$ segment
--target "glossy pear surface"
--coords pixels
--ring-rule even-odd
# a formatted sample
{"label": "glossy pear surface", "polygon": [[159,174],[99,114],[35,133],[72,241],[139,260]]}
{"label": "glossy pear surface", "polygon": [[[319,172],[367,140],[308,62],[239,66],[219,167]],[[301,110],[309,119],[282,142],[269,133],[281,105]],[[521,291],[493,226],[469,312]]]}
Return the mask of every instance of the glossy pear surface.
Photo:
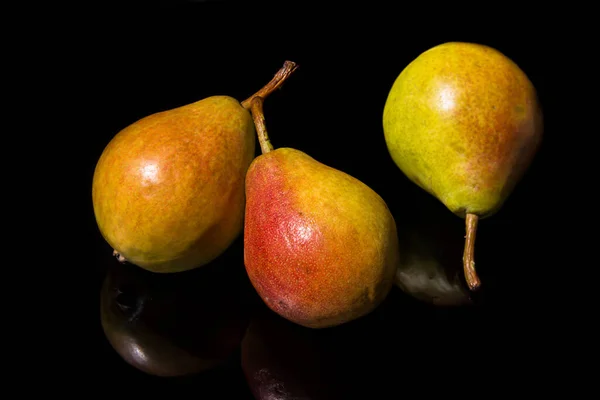
{"label": "glossy pear surface", "polygon": [[105,148],[96,166],[92,190],[94,211],[100,232],[109,244],[131,263],[154,272],[179,272],[202,266],[220,255],[242,231],[244,210],[244,180],[246,171],[254,156],[255,146],[255,130],[251,115],[237,100],[227,96],[213,96],[185,106],[147,116],[120,131]]}
{"label": "glossy pear surface", "polygon": [[383,126],[388,149],[393,160],[410,180],[437,198],[454,213],[462,217],[468,212],[483,218],[497,212],[531,162],[542,136],[542,115],[534,87],[524,72],[511,60],[495,49],[480,44],[452,42],[433,47],[421,54],[402,71],[393,84],[384,107]]}
{"label": "glossy pear surface", "polygon": [[365,184],[345,173],[327,166],[298,150],[287,148],[280,148],[255,158],[249,169],[246,180],[246,216],[244,234],[245,265],[251,282],[265,303],[275,312],[293,322],[311,328],[329,327],[341,324],[365,315],[374,309],[385,297],[391,288],[398,261],[398,245],[395,221],[382,198]]}

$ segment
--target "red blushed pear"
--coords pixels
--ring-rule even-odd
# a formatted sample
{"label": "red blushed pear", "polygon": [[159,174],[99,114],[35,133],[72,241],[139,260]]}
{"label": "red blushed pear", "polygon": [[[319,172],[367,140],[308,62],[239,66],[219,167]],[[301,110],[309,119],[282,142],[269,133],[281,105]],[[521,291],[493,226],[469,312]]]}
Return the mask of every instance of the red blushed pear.
{"label": "red blushed pear", "polygon": [[213,96],[173,109],[156,113],[141,119],[122,130],[109,142],[98,161],[93,178],[92,197],[96,220],[101,233],[120,261],[126,261],[153,272],[179,272],[202,266],[219,256],[242,231],[245,201],[244,188],[245,174],[255,154],[255,129],[249,108],[252,97],[265,97],[280,86],[295,69],[295,63],[288,61],[268,84],[243,103],[229,96]]}
{"label": "red blushed pear", "polygon": [[494,214],[499,210],[531,163],[541,141],[543,128],[542,114],[534,86],[517,64],[496,49],[475,43],[450,42],[436,46],[422,53],[403,70],[392,85],[383,110],[383,125],[385,138],[391,157],[403,173],[414,183],[437,198],[452,212],[466,221],[466,237],[463,261],[465,278],[471,290],[478,289],[481,283],[475,271],[474,252],[475,237],[478,221]]}
{"label": "red blushed pear", "polygon": [[276,313],[297,324],[311,328],[324,328],[343,324],[368,314],[377,307],[390,291],[399,260],[398,240],[395,221],[384,201],[377,193],[356,178],[321,163],[302,152],[291,148],[273,149],[266,134],[261,97],[253,99],[251,110],[263,153],[252,162],[246,177],[246,212],[244,234],[244,256],[246,269],[251,282],[266,305]]}

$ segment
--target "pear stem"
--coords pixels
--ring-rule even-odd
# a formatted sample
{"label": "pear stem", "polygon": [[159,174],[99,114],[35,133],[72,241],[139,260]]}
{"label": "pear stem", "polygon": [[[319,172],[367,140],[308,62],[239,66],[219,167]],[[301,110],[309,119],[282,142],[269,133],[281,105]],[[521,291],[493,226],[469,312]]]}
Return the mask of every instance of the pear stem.
{"label": "pear stem", "polygon": [[117,250],[113,250],[113,255],[119,262],[123,263],[127,262],[127,259],[118,252]]}
{"label": "pear stem", "polygon": [[465,245],[463,259],[463,263],[465,278],[470,290],[475,291],[481,286],[481,282],[476,272],[474,257],[476,232],[478,223],[478,216],[474,214],[468,213],[466,215],[466,228]]}
{"label": "pear stem", "polygon": [[263,98],[259,96],[253,98],[250,109],[255,125],[258,138],[262,153],[263,155],[269,152],[274,149],[267,134],[263,109]]}
{"label": "pear stem", "polygon": [[275,75],[270,82],[254,94],[247,99],[241,102],[241,104],[246,110],[251,108],[253,99],[257,97],[265,98],[281,86],[287,79],[298,67],[296,63],[291,61],[285,61],[283,66]]}

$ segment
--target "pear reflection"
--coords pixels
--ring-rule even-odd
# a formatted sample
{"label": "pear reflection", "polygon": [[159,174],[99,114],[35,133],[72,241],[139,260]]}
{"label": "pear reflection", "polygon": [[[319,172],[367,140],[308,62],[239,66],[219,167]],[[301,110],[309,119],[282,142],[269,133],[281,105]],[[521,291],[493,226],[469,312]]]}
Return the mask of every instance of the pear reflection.
{"label": "pear reflection", "polygon": [[401,225],[398,232],[400,244],[400,264],[395,277],[395,282],[404,292],[421,301],[438,306],[461,306],[473,304],[464,276],[462,259],[464,247],[464,237],[465,233],[464,220],[459,218],[435,204],[428,208],[424,207],[418,212],[414,221],[407,221]]}
{"label": "pear reflection", "polygon": [[169,377],[191,375],[226,364],[238,349],[248,323],[248,285],[243,276],[243,265],[232,264],[226,256],[202,268],[176,274],[154,274],[131,264],[121,264],[112,259],[101,290],[101,324],[107,339],[115,350],[126,362],[140,370],[155,376]]}
{"label": "pear reflection", "polygon": [[383,331],[383,326],[377,312],[337,327],[318,330],[306,328],[288,321],[265,307],[262,311],[254,314],[242,343],[241,350],[241,366],[251,392],[257,400],[299,400],[370,398],[382,388],[386,388],[379,370],[376,366],[381,364],[382,355],[386,360],[390,342]]}
{"label": "pear reflection", "polygon": [[259,400],[276,399],[280,400],[297,399],[332,399],[331,381],[324,366],[325,353],[320,350],[317,331],[302,327],[286,320],[269,310],[265,308],[254,315],[241,345],[241,365],[248,384],[255,398]]}

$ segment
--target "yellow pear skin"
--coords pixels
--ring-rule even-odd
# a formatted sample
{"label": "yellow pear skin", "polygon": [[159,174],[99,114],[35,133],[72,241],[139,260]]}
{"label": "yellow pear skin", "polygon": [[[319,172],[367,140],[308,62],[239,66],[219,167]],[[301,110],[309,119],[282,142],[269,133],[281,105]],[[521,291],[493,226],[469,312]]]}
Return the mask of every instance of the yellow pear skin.
{"label": "yellow pear skin", "polygon": [[206,264],[222,253],[242,231],[245,204],[244,185],[245,174],[255,154],[255,130],[251,115],[236,99],[226,96],[212,96],[185,106],[153,114],[135,122],[119,132],[108,144],[97,163],[93,179],[92,196],[95,215],[100,232],[121,259],[153,272],[176,272],[188,270]]}
{"label": "yellow pear skin", "polygon": [[92,186],[92,202],[98,228],[121,262],[128,262],[155,273],[176,273],[204,266],[222,254],[242,232],[245,208],[245,174],[255,155],[255,126],[249,107],[254,98],[264,99],[283,84],[298,66],[292,60],[285,63],[268,83],[242,103],[230,96],[216,95],[183,106],[149,115],[131,124],[116,134],[103,151],[96,165]]}

